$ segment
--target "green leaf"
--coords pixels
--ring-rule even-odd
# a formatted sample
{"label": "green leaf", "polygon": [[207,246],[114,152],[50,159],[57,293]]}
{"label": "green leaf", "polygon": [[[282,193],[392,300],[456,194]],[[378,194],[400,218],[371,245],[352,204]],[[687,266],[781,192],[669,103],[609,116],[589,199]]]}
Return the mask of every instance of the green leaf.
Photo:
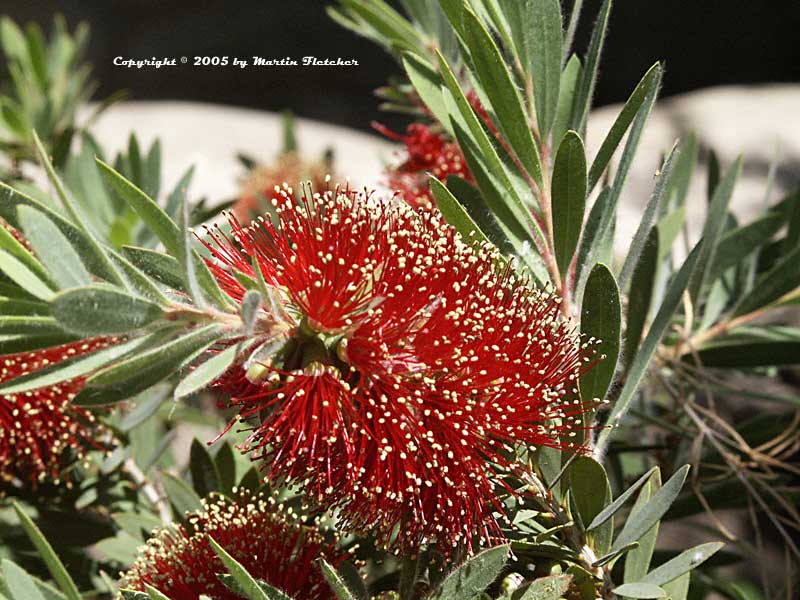
{"label": "green leaf", "polygon": [[220,478],[217,468],[207,449],[204,444],[195,438],[192,442],[190,450],[190,460],[189,465],[193,486],[195,490],[200,497],[208,496],[212,492],[217,492],[221,491]]}
{"label": "green leaf", "polygon": [[181,517],[188,513],[200,510],[202,506],[200,498],[191,487],[182,480],[168,472],[162,473],[162,481],[167,495],[177,514]]}
{"label": "green leaf", "polygon": [[650,234],[653,223],[659,211],[670,178],[675,155],[676,148],[674,145],[667,155],[657,176],[652,194],[643,212],[639,224],[629,247],[619,278],[619,288],[624,291],[634,268],[638,263],[639,258]]}
{"label": "green leaf", "polygon": [[[530,215],[529,209],[523,204],[499,155],[482,124],[466,97],[457,79],[442,55],[437,54],[441,71],[448,92],[445,99],[456,138],[465,154],[470,168],[478,181],[487,201],[500,222],[508,228],[515,227],[520,230],[521,234],[530,237],[531,232],[535,232],[541,237],[541,231]],[[505,212],[511,219],[501,217],[501,211]],[[483,175],[484,183],[480,182]]]}
{"label": "green leaf", "polygon": [[631,94],[612,125],[593,161],[588,176],[588,191],[591,192],[600,180],[616,150],[632,122],[645,100],[653,85],[657,81],[661,70],[660,63],[655,63],[644,75]]}
{"label": "green leaf", "polygon": [[552,127],[555,118],[558,103],[561,74],[562,50],[562,28],[560,3],[556,0],[531,0],[530,9],[533,13],[532,28],[526,33],[530,38],[531,55],[528,57],[532,65],[534,100],[541,138],[546,139]]}
{"label": "green leaf", "polygon": [[0,227],[0,248],[16,258],[20,261],[31,271],[41,279],[46,281],[50,277],[47,271],[37,259],[4,227]]}
{"label": "green leaf", "polygon": [[252,289],[247,291],[242,299],[240,306],[240,315],[242,320],[244,335],[248,337],[252,336],[256,323],[262,301],[262,296],[258,290]]}
{"label": "green leaf", "polygon": [[619,290],[613,275],[606,265],[598,263],[592,270],[586,284],[581,312],[581,334],[588,339],[600,340],[595,349],[601,360],[581,376],[580,381],[581,396],[588,402],[594,399],[603,400],[613,378],[619,353],[620,341],[620,324],[621,320]]}
{"label": "green leaf", "polygon": [[735,183],[741,171],[742,165],[741,155],[728,170],[716,188],[712,197],[702,235],[702,245],[696,268],[689,285],[689,293],[694,306],[698,306],[700,295],[708,279],[709,272],[721,237],[723,232],[729,205]]}
{"label": "green leaf", "polygon": [[650,311],[659,262],[659,230],[655,225],[650,231],[632,275],[628,298],[626,325],[623,357],[625,362],[625,370],[627,371],[636,355],[639,347],[647,318]]}
{"label": "green leaf", "polygon": [[365,0],[341,0],[343,4],[381,34],[391,40],[392,45],[414,50],[424,47],[424,42],[420,35],[404,17],[384,2],[372,2]]}
{"label": "green leaf", "polygon": [[580,59],[574,54],[568,61],[562,73],[556,117],[553,125],[552,136],[552,140],[561,140],[568,129],[579,78],[581,71],[581,66]]}
{"label": "green leaf", "polygon": [[[180,228],[155,201],[150,198],[141,190],[100,159],[96,159],[101,173],[111,188],[117,192],[133,209],[150,229],[154,232],[170,254],[179,257],[186,254],[185,241]],[[198,283],[209,299],[213,301],[218,307],[225,308],[231,306],[230,300],[221,289],[205,263],[196,251],[192,251],[192,264],[195,269]]]}
{"label": "green leaf", "polygon": [[0,42],[7,59],[21,62],[26,64],[28,60],[28,47],[23,33],[13,20],[4,15],[0,20]]}
{"label": "green leaf", "polygon": [[246,569],[212,538],[209,536],[208,541],[230,574],[240,587],[241,590],[248,600],[272,600],[261,587],[255,579],[248,573]]}
{"label": "green leaf", "polygon": [[[126,281],[112,261],[104,248],[87,226],[85,220],[78,210],[74,202],[68,195],[61,180],[55,170],[48,154],[35,131],[33,137],[38,157],[45,170],[46,174],[69,217],[72,221],[71,225],[80,232],[80,240],[85,252],[91,254],[93,258],[107,275],[108,279],[116,284],[127,285]],[[68,233],[64,232],[68,239],[72,238]]]}
{"label": "green leaf", "polygon": [[598,527],[607,521],[622,508],[622,507],[639,488],[648,481],[652,475],[656,470],[655,466],[639,478],[639,479],[612,502],[604,507],[593,519],[586,529],[590,531]]}
{"label": "green leaf", "polygon": [[[582,526],[586,530],[586,524],[591,524],[612,500],[610,485],[605,470],[601,464],[590,457],[578,456],[569,467],[569,476],[571,497],[576,507]],[[610,516],[605,522],[591,530],[592,546],[598,555],[605,554],[609,549],[614,530],[613,521]]]}
{"label": "green leaf", "polygon": [[[659,528],[659,523],[655,523],[639,540],[639,546],[628,553],[625,560],[624,571],[624,583],[630,583],[640,581],[648,571],[657,539]],[[646,482],[633,507],[629,517],[633,517],[643,509],[661,486],[660,472],[656,466],[647,475],[653,473],[652,477],[647,477]]]}
{"label": "green leaf", "polygon": [[4,250],[0,250],[0,271],[9,278],[21,288],[33,296],[42,300],[49,301],[54,295],[54,291],[21,261]]}
{"label": "green leaf", "polygon": [[125,589],[121,589],[120,593],[123,600],[150,600],[150,596],[146,593],[133,590]]}
{"label": "green leaf", "polygon": [[63,331],[58,325],[54,318],[48,317],[16,316],[0,316],[0,335],[15,334],[26,334],[39,337],[63,335]]}
{"label": "green leaf", "polygon": [[[469,47],[476,74],[483,90],[489,99],[499,122],[497,124],[504,132],[506,138],[524,167],[541,188],[542,174],[538,151],[531,130],[526,126],[527,120],[522,99],[500,51],[491,36],[475,13],[467,9],[464,13],[465,40]],[[555,80],[555,102],[557,98],[560,64],[560,37],[559,49],[555,58],[557,62],[557,72]]]}
{"label": "green leaf", "polygon": [[559,146],[555,158],[551,190],[554,245],[557,263],[562,276],[566,277],[582,231],[587,189],[587,181],[585,152],[582,141],[577,133],[571,130],[566,133]]}
{"label": "green leaf", "polygon": [[785,295],[796,289],[800,284],[800,271],[797,267],[800,262],[800,244],[795,249],[785,256],[771,269],[757,278],[751,291],[743,297],[734,309],[733,317],[747,314],[778,301]]}
{"label": "green leaf", "polygon": [[488,242],[488,240],[475,222],[455,197],[439,180],[430,175],[429,180],[430,186],[438,207],[442,213],[446,221],[456,229],[467,243],[473,240],[480,242]]}
{"label": "green leaf", "polygon": [[619,596],[638,599],[650,599],[665,598],[667,595],[665,590],[658,586],[650,583],[636,582],[638,583],[627,583],[615,588],[612,592]]}
{"label": "green leaf", "polygon": [[[680,577],[662,586],[670,599],[671,600],[686,600],[688,595],[691,578],[691,573],[686,573]],[[758,600],[761,600],[760,595]],[[756,598],[751,599],[756,600]]]}
{"label": "green leaf", "polygon": [[509,545],[502,545],[482,551],[459,566],[446,577],[431,597],[434,600],[463,600],[467,598],[472,598],[487,588],[498,576],[505,565],[509,550]]}
{"label": "green leaf", "polygon": [[550,576],[537,578],[526,588],[524,593],[518,600],[558,600],[567,594],[572,578],[570,575],[552,575]]}
{"label": "green leaf", "polygon": [[599,12],[592,32],[586,57],[583,62],[583,67],[578,85],[572,112],[571,128],[585,136],[586,123],[593,97],[599,66],[599,60],[603,48],[611,7],[611,0],[605,0]]}
{"label": "green leaf", "polygon": [[21,568],[14,563],[7,559],[3,558],[0,564],[0,571],[2,569],[3,581],[11,596],[11,600],[46,600],[37,587],[33,578]]}
{"label": "green leaf", "polygon": [[170,374],[179,367],[183,360],[207,347],[223,335],[223,329],[214,323],[193,330],[167,343],[146,351],[103,369],[88,379],[87,384],[94,387],[110,386],[142,379],[156,383]]}
{"label": "green leaf", "polygon": [[145,583],[145,588],[150,599],[151,600],[171,600],[170,598],[149,584]]}
{"label": "green leaf", "polygon": [[225,442],[220,445],[214,457],[214,462],[217,468],[219,475],[221,489],[222,493],[228,494],[232,494],[232,489],[236,484],[236,459],[232,447],[229,442]]}
{"label": "green leaf", "polygon": [[81,600],[81,594],[61,561],[43,534],[26,513],[21,509],[17,503],[13,502],[14,509],[25,532],[35,547],[39,555],[45,563],[53,579],[69,600]]}
{"label": "green leaf", "polygon": [[145,248],[129,246],[123,246],[122,251],[127,258],[139,269],[152,278],[178,291],[185,291],[186,287],[180,264],[176,258],[155,250]]}
{"label": "green leaf", "polygon": [[355,596],[352,593],[341,577],[329,563],[323,558],[319,558],[318,561],[319,566],[324,577],[334,592],[338,600],[356,600]]}
{"label": "green leaf", "polygon": [[100,171],[108,185],[127,202],[164,245],[170,254],[176,256],[180,254],[182,237],[178,227],[161,208],[141,190],[106,163],[99,159],[95,159]]}
{"label": "green leaf", "polygon": [[22,393],[68,381],[85,375],[125,355],[133,352],[149,343],[149,338],[137,338],[132,340],[63,361],[52,364],[26,375],[4,382],[0,386],[0,393],[5,394]]}
{"label": "green leaf", "polygon": [[743,226],[731,230],[724,233],[719,242],[712,264],[709,269],[708,282],[714,282],[731,267],[741,264],[745,258],[759,248],[767,244],[774,235],[783,225],[784,221],[779,213],[768,213],[767,215]]}
{"label": "green leaf", "polygon": [[609,441],[611,435],[625,415],[645,374],[663,336],[672,322],[673,317],[696,265],[702,240],[690,253],[668,287],[664,299],[642,344],[628,371],[627,378],[613,407],[609,416],[606,427],[600,434],[595,446],[596,455],[602,455]]}
{"label": "green leaf", "polygon": [[0,204],[0,216],[13,226],[18,227],[17,208],[21,205],[31,206],[43,213],[57,226],[77,251],[86,267],[93,273],[104,279],[111,281],[123,282],[113,264],[109,264],[103,251],[98,242],[94,240],[90,233],[69,221],[56,211],[34,198],[10,187],[0,181],[0,193],[2,197]]}
{"label": "green leaf", "polygon": [[442,78],[427,61],[414,54],[407,53],[402,56],[402,63],[411,83],[419,96],[437,120],[446,128],[450,128],[450,120],[441,90]]}
{"label": "green leaf", "polygon": [[206,387],[226,371],[232,365],[240,351],[240,345],[236,344],[229,347],[198,366],[185,378],[184,378],[176,388],[174,394],[176,400],[186,397]]}
{"label": "green leaf", "polygon": [[656,524],[667,511],[680,492],[689,470],[689,465],[684,465],[666,482],[640,510],[630,516],[620,533],[615,540],[612,546],[612,552],[639,540],[643,536]]}
{"label": "green leaf", "polygon": [[163,318],[165,313],[160,306],[150,301],[110,287],[93,285],[71,289],[57,294],[51,304],[53,315],[67,331],[86,336],[120,334],[135,331]]}
{"label": "green leaf", "polygon": [[656,585],[663,585],[676,579],[686,573],[694,569],[716,553],[725,545],[721,542],[712,542],[699,545],[683,552],[674,558],[653,570],[640,580],[644,583],[648,583]]}
{"label": "green leaf", "polygon": [[[256,580],[257,584],[270,600],[295,600],[285,593],[262,580]],[[240,596],[247,597],[247,593],[234,577],[228,574],[217,574],[218,579],[229,589]]]}
{"label": "green leaf", "polygon": [[76,287],[90,283],[90,276],[77,253],[58,227],[41,212],[30,206],[20,206],[18,209],[19,219],[28,241],[45,265],[49,265],[53,280],[62,288]]}

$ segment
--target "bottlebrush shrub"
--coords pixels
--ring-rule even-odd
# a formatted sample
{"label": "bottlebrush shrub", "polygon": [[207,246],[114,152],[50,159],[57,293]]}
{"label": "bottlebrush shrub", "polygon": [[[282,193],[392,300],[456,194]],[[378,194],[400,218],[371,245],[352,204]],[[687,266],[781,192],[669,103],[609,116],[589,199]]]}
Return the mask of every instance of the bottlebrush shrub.
{"label": "bottlebrush shrub", "polygon": [[[0,233],[1,342],[16,355],[61,343],[113,337],[116,343],[0,384],[0,393],[24,394],[82,379],[74,407],[120,405],[102,417],[122,442],[80,485],[80,495],[71,505],[11,489],[19,501],[4,556],[1,594],[12,599],[61,597],[41,578],[51,578],[68,600],[120,589],[101,574],[129,569],[152,528],[176,519],[191,537],[204,497],[263,486],[307,521],[338,531],[354,560],[318,560],[315,565],[336,598],[540,599],[649,598],[718,595],[741,598],[742,577],[716,568],[767,555],[769,539],[782,540],[788,580],[796,576],[792,474],[796,472],[797,423],[785,417],[797,402],[789,393],[773,392],[787,365],[799,363],[800,332],[788,319],[800,298],[800,195],[766,199],[761,215],[740,225],[728,208],[742,160],[721,169],[710,160],[707,216],[699,242],[685,235],[686,194],[698,162],[698,140],[690,135],[667,153],[625,257],[611,260],[618,204],[660,84],[662,68],[656,63],[636,85],[594,157],[587,158],[583,138],[611,6],[606,0],[597,16],[587,51],[580,58],[570,50],[581,2],[564,21],[557,0],[404,2],[408,19],[380,0],[342,0],[332,16],[396,54],[409,78],[387,93],[423,101],[430,125],[457,142],[473,180],[453,175],[429,182],[438,209],[416,209],[401,201],[345,191],[275,195],[273,211],[248,227],[233,222],[231,235],[194,236],[184,193],[162,203],[100,159],[95,168],[122,214],[137,216],[136,234],[123,244],[90,223],[33,133],[34,146],[55,195],[0,184],[0,217],[24,233],[30,248]],[[197,566],[202,559],[243,599],[287,598],[244,556],[214,545],[213,534],[198,545],[180,564]],[[210,450],[195,439],[186,471],[176,470],[167,430],[201,422],[221,430],[230,429]],[[659,530],[692,516],[692,548],[657,547]],[[760,535],[738,540],[714,513],[721,507],[752,520]],[[755,419],[729,407],[742,398],[765,403]],[[125,590],[124,598],[163,600],[164,593],[144,586],[146,592]],[[20,542],[24,531],[42,559]],[[209,395],[225,415],[209,414]],[[477,97],[494,129],[469,99]],[[54,541],[51,548],[31,514]]]}

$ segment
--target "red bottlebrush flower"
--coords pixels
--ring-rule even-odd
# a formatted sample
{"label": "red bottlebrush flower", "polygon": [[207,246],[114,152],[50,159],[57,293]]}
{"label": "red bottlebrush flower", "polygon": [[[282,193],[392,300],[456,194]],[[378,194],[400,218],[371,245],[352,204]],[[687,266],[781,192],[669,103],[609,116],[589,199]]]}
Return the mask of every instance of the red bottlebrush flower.
{"label": "red bottlebrush flower", "polygon": [[300,181],[310,180],[315,187],[324,187],[326,176],[330,173],[331,165],[326,161],[312,162],[305,161],[295,152],[288,152],[281,155],[274,164],[256,166],[247,176],[241,185],[239,197],[230,209],[240,222],[247,223],[263,214],[268,207],[266,205],[276,193],[275,188],[280,188],[283,182],[291,182],[291,185],[299,185]]}
{"label": "red bottlebrush flower", "polygon": [[445,181],[449,175],[457,175],[473,183],[474,179],[465,161],[462,151],[456,142],[448,140],[443,134],[437,133],[429,126],[418,123],[412,123],[407,127],[405,135],[400,135],[377,123],[373,123],[373,127],[387,137],[404,143],[406,157],[401,164],[386,169],[387,184],[392,190],[400,192],[406,202],[415,207],[431,208],[436,205],[429,186],[428,177],[429,173],[441,181]]}
{"label": "red bottlebrush flower", "polygon": [[343,559],[344,553],[324,538],[316,528],[301,524],[295,516],[261,497],[253,497],[243,493],[235,501],[215,495],[204,501],[202,510],[188,515],[188,527],[174,525],[157,531],[149,541],[129,571],[123,575],[120,588],[144,591],[146,584],[155,587],[172,600],[197,600],[202,593],[216,600],[238,600],[242,598],[219,581],[217,574],[227,572],[208,541],[211,537],[242,565],[255,578],[266,582],[298,600],[320,600],[334,597],[314,561],[322,557],[335,566]]}
{"label": "red bottlebrush flower", "polygon": [[[81,390],[84,379],[80,378],[27,392],[7,394],[0,393],[0,478],[8,482],[16,479],[33,486],[46,479],[52,479],[58,484],[60,471],[66,466],[67,459],[78,459],[84,456],[88,448],[103,448],[99,438],[104,431],[88,410],[70,404],[71,399]],[[0,383],[31,373],[55,363],[85,354],[108,345],[107,339],[95,339],[24,353],[0,356]]]}
{"label": "red bottlebrush flower", "polygon": [[274,294],[266,319],[265,348],[275,347],[275,322],[281,320],[279,353],[257,350],[245,363],[233,366],[216,384],[240,409],[240,418],[257,420],[246,446],[263,462],[267,477],[299,485],[322,506],[334,506],[349,527],[374,533],[387,546],[408,551],[435,542],[447,547],[489,540],[500,533],[493,511],[500,509],[501,484],[494,469],[519,472],[512,451],[518,445],[570,447],[564,440],[578,427],[583,406],[575,400],[577,376],[590,359],[573,327],[560,319],[559,301],[547,292],[531,288],[508,267],[502,267],[496,250],[468,243],[434,211],[415,210],[401,200],[384,201],[348,190],[312,195],[308,189],[297,203],[286,193],[273,201],[279,226],[264,218],[244,228],[231,218],[235,242],[213,232],[211,269],[231,296],[239,301],[246,292],[232,270],[254,277],[253,258]]}

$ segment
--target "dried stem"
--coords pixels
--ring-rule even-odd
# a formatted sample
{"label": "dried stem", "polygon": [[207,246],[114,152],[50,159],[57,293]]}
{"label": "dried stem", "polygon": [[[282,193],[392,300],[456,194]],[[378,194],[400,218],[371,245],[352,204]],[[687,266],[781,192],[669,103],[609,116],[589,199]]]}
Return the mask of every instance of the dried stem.
{"label": "dried stem", "polygon": [[132,458],[127,458],[123,463],[122,467],[124,471],[136,485],[157,512],[162,523],[165,525],[172,523],[172,513],[164,498],[155,487],[154,483],[150,481],[144,472],[143,472]]}

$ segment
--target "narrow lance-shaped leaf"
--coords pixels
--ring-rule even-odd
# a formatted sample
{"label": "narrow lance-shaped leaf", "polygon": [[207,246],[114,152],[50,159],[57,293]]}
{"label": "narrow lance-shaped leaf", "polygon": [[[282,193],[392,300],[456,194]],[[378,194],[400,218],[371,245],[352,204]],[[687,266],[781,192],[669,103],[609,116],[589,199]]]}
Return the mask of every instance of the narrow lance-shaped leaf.
{"label": "narrow lance-shaped leaf", "polygon": [[725,545],[721,542],[711,542],[696,546],[683,552],[650,572],[640,580],[644,583],[648,583],[658,585],[663,585],[694,569],[707,560],[717,552]]}
{"label": "narrow lance-shaped leaf", "polygon": [[643,475],[632,485],[617,497],[614,501],[607,505],[598,513],[587,527],[587,530],[591,530],[603,524],[622,508],[622,507],[632,496],[639,488],[647,482],[656,470],[656,466]]}
{"label": "narrow lance-shaped leaf", "polygon": [[445,219],[449,223],[461,234],[465,241],[474,240],[481,242],[488,242],[488,240],[475,222],[449,190],[437,179],[431,176],[428,180],[437,205]]}
{"label": "narrow lance-shaped leaf", "polygon": [[625,290],[628,281],[638,260],[659,210],[670,178],[676,150],[676,144],[670,149],[657,176],[653,191],[643,213],[623,264],[618,281],[621,290]]}
{"label": "narrow lance-shaped leaf", "polygon": [[578,83],[581,71],[581,63],[579,58],[574,54],[567,62],[562,74],[557,109],[552,131],[552,140],[561,140],[569,128],[569,123]]}
{"label": "narrow lance-shaped leaf", "polygon": [[587,281],[581,312],[581,333],[588,339],[593,338],[600,341],[595,346],[596,356],[599,360],[595,366],[584,373],[580,379],[581,396],[588,403],[595,399],[603,400],[613,378],[619,353],[621,326],[621,308],[618,288],[614,276],[604,264],[596,264]]}
{"label": "narrow lance-shaped leaf", "polygon": [[4,250],[0,250],[0,271],[17,285],[28,293],[42,300],[48,301],[53,297],[55,293],[46,282],[41,279],[21,261]]}
{"label": "narrow lance-shaped leaf", "polygon": [[[577,508],[577,512],[583,529],[587,531],[587,525],[593,522],[607,504],[611,502],[611,489],[605,470],[601,464],[590,457],[577,457],[569,467],[569,477],[571,498]],[[609,519],[604,524],[597,527],[590,532],[595,552],[601,555],[609,550],[614,529],[613,522]]]}
{"label": "narrow lance-shaped leaf", "polygon": [[617,587],[613,590],[614,594],[621,597],[645,600],[653,599],[666,598],[667,594],[665,590],[658,586],[650,583],[638,582],[633,583],[627,583]]}
{"label": "narrow lance-shaped leaf", "polygon": [[560,600],[567,592],[570,586],[572,579],[571,575],[553,575],[545,577],[537,578],[526,588],[524,593],[519,600]]}
{"label": "narrow lance-shaped leaf", "polygon": [[168,375],[181,364],[182,360],[207,346],[223,335],[224,331],[219,325],[211,324],[196,329],[165,344],[103,369],[91,377],[86,383],[91,386],[109,386],[129,381],[133,379],[141,379],[145,374]]}
{"label": "narrow lance-shaped leaf", "polygon": [[533,12],[532,30],[527,34],[531,36],[531,52],[530,58],[532,65],[534,100],[541,139],[547,139],[555,118],[558,101],[561,76],[562,50],[562,28],[560,3],[556,0],[532,0],[531,5]]}
{"label": "narrow lance-shaped leaf", "polygon": [[566,275],[581,234],[587,189],[585,149],[579,135],[573,131],[568,131],[559,145],[555,159],[551,188],[554,245],[557,263],[562,276]]}
{"label": "narrow lance-shaped leaf", "polygon": [[705,285],[708,281],[708,274],[716,253],[718,244],[723,232],[729,205],[735,183],[741,171],[743,158],[739,157],[727,171],[714,192],[702,234],[703,242],[696,269],[689,284],[689,294],[694,306],[698,306],[700,295]]}
{"label": "narrow lance-shaped leaf", "polygon": [[[472,10],[465,10],[464,15],[465,35],[477,76],[485,93],[488,97],[499,121],[498,126],[502,128],[509,143],[524,167],[541,188],[542,182],[541,166],[537,148],[530,129],[526,126],[527,120],[522,100],[500,51],[489,33]],[[557,100],[557,82],[555,101]],[[560,53],[557,58],[560,64]]]}
{"label": "narrow lance-shaped leaf", "polygon": [[0,393],[4,394],[21,393],[63,382],[83,376],[129,353],[135,352],[137,349],[148,345],[150,338],[138,338],[75,358],[53,364],[24,376],[13,379],[0,385]]}
{"label": "narrow lance-shaped leaf", "polygon": [[473,597],[479,594],[489,586],[501,572],[505,565],[510,546],[502,545],[482,551],[458,567],[447,576],[432,596],[432,600],[456,600]]}
{"label": "narrow lance-shaped leaf", "polygon": [[628,372],[626,380],[609,416],[605,429],[600,433],[595,448],[595,456],[602,456],[610,440],[611,435],[627,412],[640,383],[644,377],[650,362],[680,303],[684,291],[694,270],[702,240],[691,252],[673,279],[668,288],[663,301],[645,338]]}
{"label": "narrow lance-shaped leaf", "polygon": [[[179,257],[186,252],[184,245],[184,239],[178,226],[157,203],[119,173],[101,160],[96,160],[102,174],[112,189],[122,196],[140,217],[145,224],[153,231],[168,251],[174,257]],[[218,307],[227,308],[231,306],[230,300],[221,289],[203,260],[196,251],[192,251],[193,261],[193,266],[196,271],[197,281],[209,299],[213,301]]]}
{"label": "narrow lance-shaped leaf", "polygon": [[271,600],[255,579],[249,574],[245,568],[212,538],[208,536],[208,540],[213,549],[231,575],[239,585],[241,590],[249,600]]}
{"label": "narrow lance-shaped leaf", "polygon": [[778,301],[785,295],[800,287],[800,271],[797,267],[800,262],[800,244],[794,250],[782,258],[772,269],[758,277],[752,289],[739,303],[734,310],[734,316],[744,315]]}
{"label": "narrow lance-shaped leaf", "polygon": [[356,600],[353,594],[341,577],[336,571],[324,558],[319,558],[318,564],[323,576],[334,592],[338,600]]}
{"label": "narrow lance-shaped leaf", "polygon": [[46,600],[37,587],[33,578],[21,568],[10,560],[3,558],[0,566],[3,582],[10,593],[12,600]]}
{"label": "narrow lance-shaped leaf", "polygon": [[646,98],[661,70],[660,63],[655,63],[644,75],[631,94],[616,118],[600,147],[591,166],[588,177],[588,191],[591,193],[605,171],[614,153]]}
{"label": "narrow lance-shaped leaf", "polygon": [[72,289],[59,293],[52,301],[51,306],[52,314],[66,330],[85,336],[121,334],[136,331],[164,317],[164,310],[158,305],[148,300],[131,295],[118,289],[96,285],[91,285]]}
{"label": "narrow lance-shaped leaf", "polygon": [[[625,560],[623,581],[626,583],[638,582],[648,572],[657,539],[660,526],[657,521],[638,541],[639,545],[628,553]],[[651,472],[655,471],[652,476],[648,479],[631,511],[629,518],[633,517],[643,509],[661,486],[660,470],[655,466]]]}
{"label": "narrow lance-shaped leaf", "polygon": [[591,104],[598,72],[600,56],[603,48],[611,7],[611,0],[604,0],[593,29],[586,57],[583,63],[584,67],[582,71],[576,94],[571,124],[571,128],[585,136],[586,123]]}
{"label": "narrow lance-shaped leaf", "polygon": [[644,506],[627,520],[622,530],[614,541],[612,552],[637,541],[661,519],[680,492],[689,470],[689,465],[684,465],[663,485]]}
{"label": "narrow lance-shaped leaf", "polygon": [[238,344],[235,344],[218,353],[192,370],[190,374],[182,380],[175,390],[174,397],[177,400],[183,398],[203,389],[209,385],[229,369],[235,360],[238,354],[240,349]]}
{"label": "narrow lance-shaped leaf", "polygon": [[219,472],[205,445],[195,438],[192,442],[190,449],[190,457],[189,466],[194,488],[198,495],[202,497],[208,496],[212,492],[216,492],[221,491]]}
{"label": "narrow lance-shaped leaf", "polygon": [[442,80],[440,75],[425,61],[417,55],[410,53],[405,53],[402,59],[402,63],[411,83],[419,96],[434,116],[448,131],[452,136],[452,131],[448,114],[441,91]]}
{"label": "narrow lance-shaped leaf", "polygon": [[660,256],[659,233],[658,227],[654,226],[650,231],[631,277],[631,283],[628,297],[624,349],[623,357],[626,371],[635,357],[639,347],[647,318],[650,311]]}
{"label": "narrow lance-shaped leaf", "polygon": [[56,173],[48,155],[35,131],[33,137],[39,159],[43,166],[48,177],[72,222],[74,226],[82,232],[84,239],[94,256],[114,283],[127,286],[127,281],[110,258],[107,252],[86,225],[85,221],[79,213],[74,203],[67,193],[61,180]]}
{"label": "narrow lance-shaped leaf", "polygon": [[36,548],[39,555],[44,561],[51,575],[68,600],[81,600],[81,595],[76,585],[50,544],[39,529],[25,512],[14,501],[13,505],[18,518],[27,535]]}

